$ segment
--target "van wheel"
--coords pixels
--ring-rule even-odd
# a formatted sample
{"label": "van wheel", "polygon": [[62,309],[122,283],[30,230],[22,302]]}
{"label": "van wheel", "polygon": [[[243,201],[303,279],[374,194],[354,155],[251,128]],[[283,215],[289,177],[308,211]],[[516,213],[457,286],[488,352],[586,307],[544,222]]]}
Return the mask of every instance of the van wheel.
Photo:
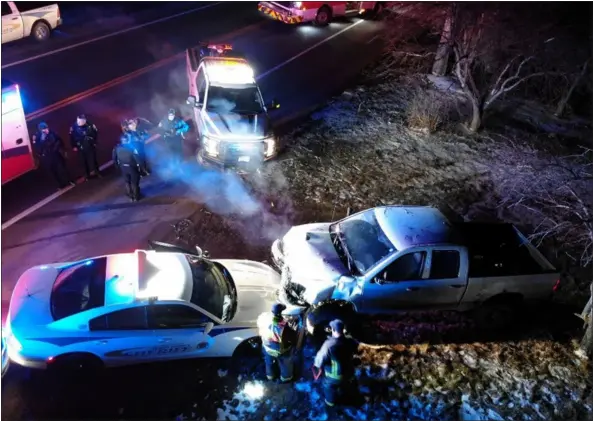
{"label": "van wheel", "polygon": [[325,26],[329,24],[331,20],[331,16],[332,14],[331,9],[327,6],[322,6],[318,11],[315,20],[315,25],[320,26]]}
{"label": "van wheel", "polygon": [[44,22],[36,22],[32,29],[32,34],[36,41],[42,42],[47,40],[50,36],[51,32],[49,25]]}

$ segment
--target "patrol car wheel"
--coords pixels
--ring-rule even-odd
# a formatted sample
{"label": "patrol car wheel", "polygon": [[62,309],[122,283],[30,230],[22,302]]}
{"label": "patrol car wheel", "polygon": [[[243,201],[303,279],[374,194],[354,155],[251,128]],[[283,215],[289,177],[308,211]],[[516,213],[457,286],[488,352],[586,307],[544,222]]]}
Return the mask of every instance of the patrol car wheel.
{"label": "patrol car wheel", "polygon": [[53,371],[70,374],[72,375],[83,374],[87,375],[99,373],[104,367],[103,362],[97,357],[91,354],[79,353],[73,354],[66,354],[55,358],[49,367]]}
{"label": "patrol car wheel", "polygon": [[326,6],[322,6],[317,13],[315,20],[315,24],[318,26],[325,26],[329,24],[331,20],[331,9]]}
{"label": "patrol car wheel", "polygon": [[231,370],[236,374],[251,375],[251,374],[264,371],[264,366],[262,356],[262,351],[261,340],[258,336],[244,341],[237,347],[232,356],[231,361]]}
{"label": "patrol car wheel", "polygon": [[46,40],[50,37],[51,31],[50,27],[44,22],[38,22],[33,26],[32,31],[32,33],[34,37],[37,41],[42,42]]}

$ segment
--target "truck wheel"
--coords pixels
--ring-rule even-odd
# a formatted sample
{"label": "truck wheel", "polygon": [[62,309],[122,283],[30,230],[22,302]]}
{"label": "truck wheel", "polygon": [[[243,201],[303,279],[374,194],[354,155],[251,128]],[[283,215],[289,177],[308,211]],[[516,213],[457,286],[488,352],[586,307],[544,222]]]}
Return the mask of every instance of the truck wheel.
{"label": "truck wheel", "polygon": [[331,20],[331,16],[332,14],[331,9],[327,6],[322,6],[318,11],[315,20],[315,25],[320,26],[325,26],[329,24]]}
{"label": "truck wheel", "polygon": [[515,303],[507,302],[502,302],[500,303],[495,303],[489,304],[487,303],[476,309],[475,316],[478,325],[483,328],[497,330],[507,327],[515,320],[517,313],[517,306]]}
{"label": "truck wheel", "polygon": [[339,318],[344,322],[348,334],[354,337],[358,336],[359,325],[357,322],[357,314],[349,302],[335,301],[330,301],[321,304],[311,309],[306,316],[313,327],[313,339],[316,345],[321,345],[326,338],[330,335],[329,324],[332,320]]}
{"label": "truck wheel", "polygon": [[42,42],[47,40],[50,36],[51,32],[51,28],[44,22],[40,21],[36,23],[35,23],[32,29],[32,34],[36,41]]}

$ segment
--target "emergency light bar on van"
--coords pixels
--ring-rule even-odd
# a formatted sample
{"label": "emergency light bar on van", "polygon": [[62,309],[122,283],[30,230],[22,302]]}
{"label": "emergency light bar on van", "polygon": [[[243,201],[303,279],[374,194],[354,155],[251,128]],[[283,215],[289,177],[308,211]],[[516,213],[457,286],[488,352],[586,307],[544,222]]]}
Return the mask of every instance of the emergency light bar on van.
{"label": "emergency light bar on van", "polygon": [[232,45],[228,44],[209,44],[208,47],[209,49],[213,49],[217,51],[218,53],[222,53],[224,51],[228,51],[232,50]]}

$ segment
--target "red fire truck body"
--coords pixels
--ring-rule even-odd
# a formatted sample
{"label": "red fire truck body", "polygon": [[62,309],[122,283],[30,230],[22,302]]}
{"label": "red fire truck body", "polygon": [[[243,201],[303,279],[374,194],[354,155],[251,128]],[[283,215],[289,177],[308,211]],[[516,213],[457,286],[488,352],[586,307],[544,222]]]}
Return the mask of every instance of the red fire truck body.
{"label": "red fire truck body", "polygon": [[379,13],[384,8],[384,2],[356,2],[334,1],[329,2],[306,1],[302,2],[258,2],[258,10],[268,16],[274,19],[285,23],[292,24],[307,22],[312,22],[321,26],[329,24],[334,17],[353,16],[369,13]]}

